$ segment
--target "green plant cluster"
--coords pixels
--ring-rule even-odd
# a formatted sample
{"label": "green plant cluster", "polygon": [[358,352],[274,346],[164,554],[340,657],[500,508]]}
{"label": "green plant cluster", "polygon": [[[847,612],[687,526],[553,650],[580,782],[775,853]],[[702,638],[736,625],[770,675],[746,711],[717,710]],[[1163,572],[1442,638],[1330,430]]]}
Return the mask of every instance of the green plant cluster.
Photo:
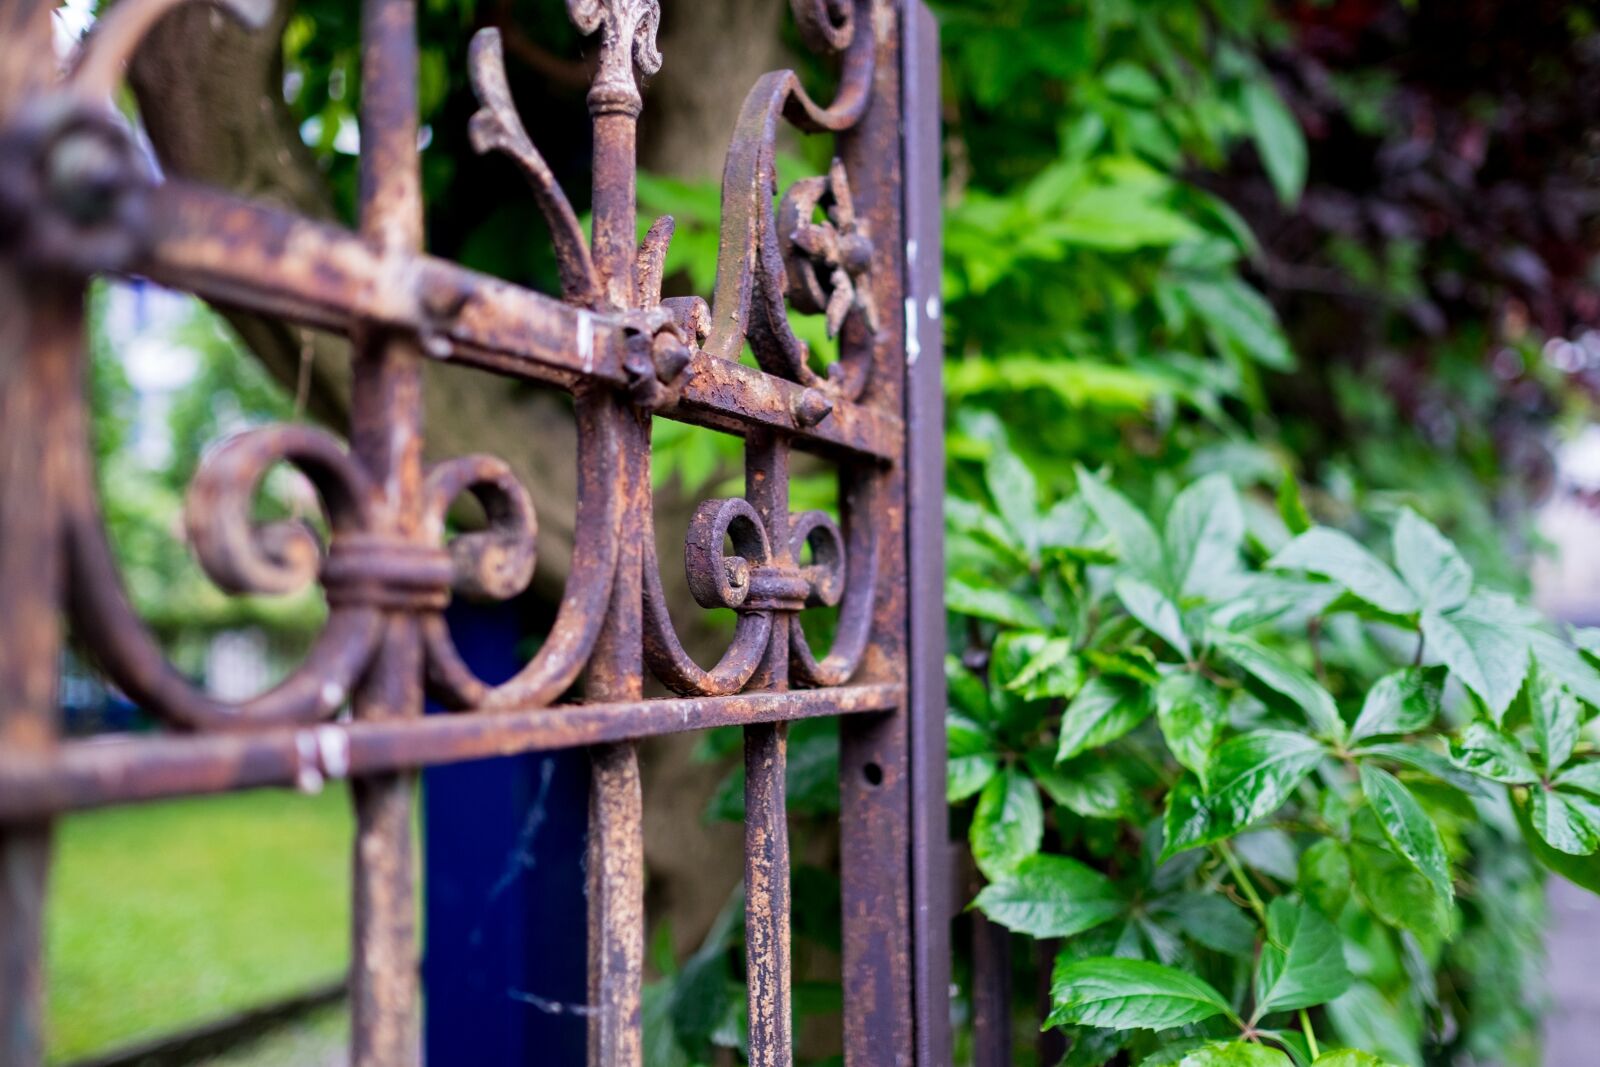
{"label": "green plant cluster", "polygon": [[[1222,473],[1196,480],[1156,509],[1142,509],[1085,468],[1069,492],[1047,501],[1033,473],[991,425],[982,496],[950,499],[950,600],[959,655],[950,661],[949,798],[969,811],[971,853],[986,882],[973,905],[996,924],[1037,939],[1060,939],[1046,1024],[1070,1030],[1069,1064],[1101,1064],[1125,1048],[1141,1064],[1420,1064],[1447,1045],[1514,1063],[1528,1019],[1507,1018],[1515,1003],[1487,1004],[1473,972],[1487,962],[1513,976],[1532,953],[1530,915],[1500,929],[1506,883],[1538,883],[1511,842],[1520,837],[1544,866],[1600,890],[1600,762],[1582,732],[1600,705],[1600,631],[1563,632],[1508,595],[1483,587],[1451,542],[1410,509],[1395,514],[1387,561],[1340,530],[1310,523],[1293,482],[1286,482],[1275,509],[1244,498]],[[1507,1002],[1523,994],[1516,982],[1495,983]]]}

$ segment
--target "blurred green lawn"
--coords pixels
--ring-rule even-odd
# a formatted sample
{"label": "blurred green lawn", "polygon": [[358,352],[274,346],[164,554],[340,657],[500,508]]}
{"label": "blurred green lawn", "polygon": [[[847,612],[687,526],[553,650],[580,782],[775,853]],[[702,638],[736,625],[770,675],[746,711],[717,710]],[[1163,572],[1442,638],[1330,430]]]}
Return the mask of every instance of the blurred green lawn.
{"label": "blurred green lawn", "polygon": [[353,822],[346,790],[331,789],[315,797],[271,791],[181,800],[70,816],[59,823],[47,918],[48,1060],[59,1063],[183,1028],[297,992],[342,975],[348,960],[349,870]]}

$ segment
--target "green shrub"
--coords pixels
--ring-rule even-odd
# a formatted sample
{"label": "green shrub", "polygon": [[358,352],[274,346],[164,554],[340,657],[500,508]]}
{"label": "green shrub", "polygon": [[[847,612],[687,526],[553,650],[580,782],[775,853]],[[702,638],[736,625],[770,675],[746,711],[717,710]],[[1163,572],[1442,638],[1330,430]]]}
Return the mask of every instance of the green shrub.
{"label": "green shrub", "polygon": [[1410,509],[1392,513],[1389,562],[1340,530],[1310,524],[1292,481],[1272,509],[1217,473],[1193,482],[1159,508],[1145,510],[1081,467],[1069,492],[1047,500],[1032,472],[990,424],[981,495],[949,500],[951,629],[949,798],[970,816],[971,853],[986,883],[972,905],[1012,932],[1059,942],[1046,1025],[1068,1028],[1071,1064],[1101,1064],[1123,1049],[1145,1064],[1418,1064],[1457,1049],[1507,1062],[1534,1062],[1540,879],[1531,860],[1600,890],[1600,764],[1581,732],[1600,704],[1599,631],[1562,632],[1510,596],[1481,585],[1452,543]]}

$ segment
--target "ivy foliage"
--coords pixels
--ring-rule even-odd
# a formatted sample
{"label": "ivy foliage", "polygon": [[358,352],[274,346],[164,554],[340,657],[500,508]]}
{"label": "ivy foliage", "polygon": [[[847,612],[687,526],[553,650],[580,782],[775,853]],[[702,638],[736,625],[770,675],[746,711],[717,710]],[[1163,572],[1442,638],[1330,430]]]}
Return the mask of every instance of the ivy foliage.
{"label": "ivy foliage", "polygon": [[1520,837],[1547,868],[1600,889],[1600,763],[1584,730],[1600,707],[1600,631],[1556,628],[1512,597],[1482,585],[1450,540],[1410,509],[1395,513],[1387,551],[1377,554],[1340,530],[1308,523],[1293,482],[1272,509],[1219,472],[1193,482],[1156,508],[1141,507],[1085,467],[1053,500],[995,423],[986,426],[981,493],[949,500],[952,630],[962,654],[949,659],[949,799],[967,813],[969,846],[985,884],[972,905],[996,924],[1036,939],[1060,939],[1046,1024],[1073,1035],[1067,1063],[1099,1063],[1125,1048],[1140,1064],[1420,1064],[1452,1027],[1471,1031],[1475,1020],[1441,980],[1465,931],[1493,911],[1495,852]]}

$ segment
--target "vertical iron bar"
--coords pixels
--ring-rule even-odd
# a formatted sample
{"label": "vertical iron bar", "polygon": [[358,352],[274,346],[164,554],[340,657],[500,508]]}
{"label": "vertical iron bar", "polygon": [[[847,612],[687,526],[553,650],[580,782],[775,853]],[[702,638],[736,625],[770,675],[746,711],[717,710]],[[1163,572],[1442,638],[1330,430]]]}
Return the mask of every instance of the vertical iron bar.
{"label": "vertical iron bar", "polygon": [[593,748],[589,817],[588,874],[589,914],[589,1030],[588,1062],[593,1067],[639,1067],[642,1063],[641,990],[644,931],[643,894],[642,801],[636,743],[626,742]]}
{"label": "vertical iron bar", "polygon": [[[64,566],[60,489],[71,480],[65,468],[85,445],[71,440],[72,401],[81,359],[81,284],[57,278],[30,285],[13,263],[0,263],[0,303],[13,318],[11,328],[0,329],[0,579],[0,602],[6,609],[0,624],[0,745],[8,754],[45,756],[54,745]],[[42,821],[0,826],[0,1060],[2,1067],[29,1067],[42,1061],[43,919],[51,840],[50,823]]]}
{"label": "vertical iron bar", "polygon": [[[644,938],[642,800],[636,742],[626,742],[593,748],[588,849],[589,1063],[592,1067],[639,1067],[642,1062],[641,993]],[[587,670],[586,695],[590,700],[637,700],[642,694],[642,549],[636,523],[608,534],[620,538],[617,566],[605,623]],[[629,515],[650,506],[648,418],[631,410],[616,396],[601,417],[617,419],[621,429],[620,461],[614,491],[624,494]]]}
{"label": "vertical iron bar", "polygon": [[[589,1062],[592,1067],[639,1067],[642,1061],[641,1008],[644,934],[642,800],[636,743],[628,742],[593,749],[588,856],[589,894]],[[591,252],[607,305],[618,309],[635,305],[637,121],[642,104],[634,78],[633,33],[621,34],[602,27],[602,51],[621,49],[603,61],[587,100],[594,122]],[[587,670],[586,695],[593,700],[635,700],[642,695],[642,548],[636,524],[610,533],[621,540],[606,621]],[[651,507],[648,417],[613,397],[614,409],[601,416],[619,421],[622,460],[613,491],[625,494],[627,514]]]}
{"label": "vertical iron bar", "polygon": [[[840,791],[845,1056],[848,1067],[906,1066],[914,1062],[911,971],[911,887],[909,709],[905,705],[892,714],[841,720]],[[904,411],[905,333],[901,314],[903,250],[900,107],[900,0],[874,0],[872,18],[857,22],[857,32],[875,33],[876,61],[870,106],[857,127],[841,139],[841,156],[848,172],[858,219],[864,220],[874,240],[871,278],[876,305],[889,311],[876,338],[857,336],[851,343],[871,343],[873,371],[861,401],[897,413]],[[845,479],[866,484],[870,503],[864,515],[846,515],[847,521],[872,521],[883,544],[893,547],[881,558],[871,640],[859,674],[866,681],[904,681],[907,616],[905,543],[905,480],[903,463],[882,471],[861,465],[844,468]]]}
{"label": "vertical iron bar", "polygon": [[971,917],[973,964],[972,986],[974,1067],[1008,1067],[1012,1063],[1011,1006],[1011,951],[1009,931],[987,919],[981,912],[973,911]]}
{"label": "vertical iron bar", "polygon": [[943,514],[944,478],[942,360],[941,150],[939,120],[939,48],[937,24],[923,0],[907,0],[903,32],[903,107],[905,236],[906,422],[908,608],[908,697],[911,720],[911,845],[913,917],[912,958],[918,1064],[938,1064],[950,1061],[950,955],[951,875],[946,777],[944,575]]}
{"label": "vertical iron bar", "polygon": [[[352,784],[357,823],[353,878],[352,1059],[356,1067],[393,1067],[420,1063],[420,1007],[411,806],[416,776],[414,772],[367,776]],[[364,0],[361,119],[361,231],[383,253],[414,252],[422,246],[422,210],[418,150],[416,26],[414,0]],[[421,506],[421,353],[414,337],[369,328],[359,337],[353,371],[351,445],[380,488],[388,530],[396,539],[416,539]],[[377,656],[352,701],[357,719],[377,720],[418,716],[422,710],[422,653],[416,618],[398,611],[390,616]]]}
{"label": "vertical iron bar", "polygon": [[[745,730],[745,912],[749,1055],[751,1067],[788,1067],[792,1060],[790,860],[786,812],[787,723],[749,725]],[[767,433],[751,434],[746,443],[746,493],[768,533],[772,553],[771,566],[788,571],[795,563],[789,541],[789,441]],[[789,629],[800,621],[787,612],[774,612],[771,639],[748,690],[782,691],[788,689]]]}
{"label": "vertical iron bar", "polygon": [[[86,443],[73,440],[72,402],[83,351],[81,282],[59,278],[29,278],[24,266],[0,260],[0,304],[5,324],[0,330],[0,606],[0,747],[13,754],[45,754],[54,746],[64,567],[59,489],[70,480],[61,467],[80,455]],[[0,826],[0,1067],[34,1067],[43,1060],[43,923],[51,844],[50,823],[42,821]],[[28,97],[54,75],[51,16],[54,4],[48,0],[0,1],[0,122],[12,117]]]}

